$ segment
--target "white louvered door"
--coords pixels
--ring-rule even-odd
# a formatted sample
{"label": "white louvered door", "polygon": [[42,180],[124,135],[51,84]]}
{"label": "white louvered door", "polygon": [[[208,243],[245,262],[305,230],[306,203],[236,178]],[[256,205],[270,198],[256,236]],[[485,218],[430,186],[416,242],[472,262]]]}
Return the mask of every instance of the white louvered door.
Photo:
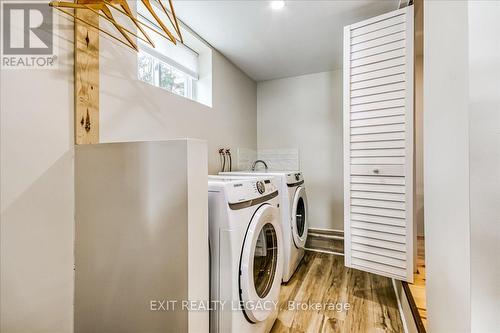
{"label": "white louvered door", "polygon": [[346,266],[406,281],[413,282],[413,90],[413,6],[405,8],[344,27],[344,136],[345,262]]}

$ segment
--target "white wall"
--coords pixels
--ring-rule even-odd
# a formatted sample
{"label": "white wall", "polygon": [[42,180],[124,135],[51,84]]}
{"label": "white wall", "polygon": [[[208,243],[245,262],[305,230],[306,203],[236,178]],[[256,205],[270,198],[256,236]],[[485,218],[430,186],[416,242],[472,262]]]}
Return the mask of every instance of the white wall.
{"label": "white wall", "polygon": [[1,128],[1,273],[0,298],[1,312],[0,331],[5,333],[18,332],[47,332],[60,333],[73,331],[73,278],[74,202],[73,169],[73,40],[72,23],[61,19],[59,34],[59,70],[1,70]]}
{"label": "white wall", "polygon": [[426,279],[428,324],[429,332],[468,332],[470,327],[470,279],[469,212],[468,113],[468,84],[467,1],[426,1],[424,7],[424,161]]}
{"label": "white wall", "polygon": [[255,149],[257,144],[256,111],[256,83],[215,50],[212,55],[212,87],[213,91],[212,108],[179,96],[137,80],[137,53],[101,37],[101,87],[101,106],[100,116],[101,142],[152,140],[186,137],[206,139],[208,144],[209,173],[217,173],[219,166],[218,147],[230,147],[235,154],[238,147]]}
{"label": "white wall", "polygon": [[469,1],[468,11],[469,27],[469,112],[470,210],[470,215],[471,301],[471,332],[498,332],[500,325],[500,289],[498,279],[500,275],[500,120],[500,1]]}
{"label": "white wall", "polygon": [[[6,333],[15,332],[72,332],[73,324],[74,203],[73,146],[73,26],[71,21],[61,18],[58,36],[61,66],[59,70],[1,70],[1,297],[1,331]],[[218,165],[217,146],[256,148],[256,84],[216,51],[213,55],[213,109],[135,80],[136,54],[101,37],[101,142],[118,141],[153,140],[183,137],[194,137],[208,140],[209,154],[209,172],[216,172]]]}
{"label": "white wall", "polygon": [[499,264],[498,258],[500,239],[498,212],[500,201],[500,126],[499,118],[500,100],[499,32],[500,11],[498,2],[481,1],[427,1],[425,5],[424,87],[424,168],[427,305],[429,332],[494,332],[498,330],[499,296],[498,284]]}
{"label": "white wall", "polygon": [[333,71],[261,82],[258,83],[257,91],[258,149],[275,148],[298,148],[300,156],[300,166],[304,174],[309,202],[309,222],[311,228],[334,229],[343,230],[343,153],[342,90],[342,71]]}

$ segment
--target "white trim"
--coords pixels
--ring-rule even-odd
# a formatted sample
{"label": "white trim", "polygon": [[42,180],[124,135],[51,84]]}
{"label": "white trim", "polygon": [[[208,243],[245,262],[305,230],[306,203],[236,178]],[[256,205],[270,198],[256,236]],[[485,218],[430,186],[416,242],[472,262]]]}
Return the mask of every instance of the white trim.
{"label": "white trim", "polygon": [[[203,140],[193,139],[187,139],[186,144],[187,153],[186,160],[188,177],[187,182],[188,196],[187,200],[188,210],[187,218],[188,256],[188,300],[206,299],[210,299],[210,272],[209,239],[208,213],[207,196],[208,184],[206,180],[206,171],[204,170],[208,160],[207,153],[207,142]],[[208,311],[196,311],[192,310],[188,312],[188,333],[193,333],[204,331],[209,325],[209,315]]]}
{"label": "white trim", "polygon": [[401,320],[403,324],[404,332],[407,333],[419,333],[418,327],[416,322],[409,302],[408,297],[401,281],[396,279],[392,279],[393,286],[397,299],[399,312]]}
{"label": "white trim", "polygon": [[320,231],[335,232],[344,234],[344,230],[336,229],[322,228],[312,227],[314,228],[309,228],[310,231],[311,229],[313,233],[316,230]]}
{"label": "white trim", "polygon": [[343,84],[343,110],[344,149],[344,240],[345,266],[351,267],[351,260],[350,256],[351,252],[350,217],[350,194],[351,190],[350,181],[350,74],[350,65],[351,45],[350,41],[351,35],[351,26],[346,26],[344,29],[344,49]]}
{"label": "white trim", "polygon": [[405,196],[406,206],[406,228],[407,260],[407,272],[406,281],[413,283],[414,277],[414,244],[417,242],[414,239],[413,210],[413,195],[414,149],[414,60],[414,21],[413,12],[414,6],[404,8],[406,11],[406,85],[405,110],[406,123],[405,134],[405,184],[406,192]]}
{"label": "white trim", "polygon": [[400,290],[404,295],[404,291],[402,287],[402,286],[398,289],[396,285],[398,281],[400,285],[401,281],[395,279],[391,279],[394,291],[396,296],[398,307],[400,317],[403,325],[404,331],[405,333],[409,333],[408,328],[407,322],[405,317],[401,299]]}
{"label": "white trim", "polygon": [[322,253],[335,255],[344,256],[344,254],[342,253],[331,251],[329,251],[317,249],[307,248],[303,248],[307,251]]}

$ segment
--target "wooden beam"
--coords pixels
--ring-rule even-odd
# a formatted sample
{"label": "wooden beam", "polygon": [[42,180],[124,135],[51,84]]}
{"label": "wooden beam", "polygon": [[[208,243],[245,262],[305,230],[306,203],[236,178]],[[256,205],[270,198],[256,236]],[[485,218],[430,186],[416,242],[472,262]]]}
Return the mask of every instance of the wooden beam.
{"label": "wooden beam", "polygon": [[[99,143],[99,31],[80,21],[75,19],[75,71],[74,75],[75,79],[75,92],[75,144],[95,144]],[[80,18],[96,26],[99,26],[99,17],[96,13],[86,9],[76,9],[75,12],[76,17]]]}

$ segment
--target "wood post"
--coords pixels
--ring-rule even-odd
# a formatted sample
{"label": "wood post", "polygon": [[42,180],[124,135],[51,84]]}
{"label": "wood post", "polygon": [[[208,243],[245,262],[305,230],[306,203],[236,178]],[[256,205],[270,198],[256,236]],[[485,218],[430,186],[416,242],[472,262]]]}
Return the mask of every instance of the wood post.
{"label": "wood post", "polygon": [[[74,76],[75,80],[74,84],[75,104],[75,144],[95,144],[99,143],[99,31],[80,21],[75,19],[75,69]],[[74,14],[78,17],[94,25],[99,26],[99,16],[95,13],[86,9],[76,9]]]}

